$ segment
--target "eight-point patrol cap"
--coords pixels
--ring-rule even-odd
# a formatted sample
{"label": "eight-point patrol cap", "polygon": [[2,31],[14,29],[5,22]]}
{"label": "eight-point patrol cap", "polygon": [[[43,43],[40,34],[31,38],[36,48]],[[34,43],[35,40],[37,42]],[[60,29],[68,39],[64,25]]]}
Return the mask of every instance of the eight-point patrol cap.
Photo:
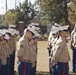
{"label": "eight-point patrol cap", "polygon": [[16,33],[18,36],[19,32],[15,29],[8,29],[13,37]]}
{"label": "eight-point patrol cap", "polygon": [[33,30],[34,28],[36,32],[37,30],[38,34],[40,32],[40,28],[35,26],[32,26]]}
{"label": "eight-point patrol cap", "polygon": [[6,33],[10,33],[11,35],[11,32],[9,30],[5,29],[2,30]]}
{"label": "eight-point patrol cap", "polygon": [[39,23],[32,23],[30,24],[26,27],[31,27],[36,26],[34,27],[39,27]]}
{"label": "eight-point patrol cap", "polygon": [[28,27],[27,29],[31,31],[33,33],[34,33],[35,36],[39,36],[39,34],[37,30],[37,28],[32,28]]}
{"label": "eight-point patrol cap", "polygon": [[6,40],[9,40],[10,38],[6,33],[4,37]]}
{"label": "eight-point patrol cap", "polygon": [[59,28],[55,26],[52,26],[52,31],[53,31],[57,29],[58,31]]}
{"label": "eight-point patrol cap", "polygon": [[39,26],[39,23],[32,23],[28,26]]}
{"label": "eight-point patrol cap", "polygon": [[0,30],[0,34],[1,36],[6,34],[5,33],[3,30],[2,30]]}
{"label": "eight-point patrol cap", "polygon": [[59,32],[59,29],[57,28],[51,32],[53,33],[51,34],[55,34]]}
{"label": "eight-point patrol cap", "polygon": [[61,31],[68,30],[69,26],[70,25],[65,25],[67,26],[61,26],[59,27],[59,31]]}
{"label": "eight-point patrol cap", "polygon": [[62,26],[60,25],[57,23],[56,22],[54,26],[58,27]]}

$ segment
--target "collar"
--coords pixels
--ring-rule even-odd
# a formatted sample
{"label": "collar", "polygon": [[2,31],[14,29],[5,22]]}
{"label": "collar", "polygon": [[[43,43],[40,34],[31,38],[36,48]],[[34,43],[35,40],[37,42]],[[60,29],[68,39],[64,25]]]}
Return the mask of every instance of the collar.
{"label": "collar", "polygon": [[26,38],[27,37],[23,35],[23,38],[28,42],[30,41]]}

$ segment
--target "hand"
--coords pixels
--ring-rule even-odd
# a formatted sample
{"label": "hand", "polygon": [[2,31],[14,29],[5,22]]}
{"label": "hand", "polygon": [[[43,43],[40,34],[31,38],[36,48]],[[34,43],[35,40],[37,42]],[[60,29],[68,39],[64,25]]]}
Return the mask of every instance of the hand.
{"label": "hand", "polygon": [[56,65],[54,62],[50,64],[50,67],[52,67]]}

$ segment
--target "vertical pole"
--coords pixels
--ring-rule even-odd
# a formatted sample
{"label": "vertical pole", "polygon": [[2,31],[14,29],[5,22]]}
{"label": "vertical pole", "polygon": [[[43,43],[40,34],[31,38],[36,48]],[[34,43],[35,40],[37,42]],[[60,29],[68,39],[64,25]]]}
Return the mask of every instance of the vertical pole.
{"label": "vertical pole", "polygon": [[65,24],[68,24],[69,23],[68,16],[67,6],[67,2],[65,2],[65,8],[64,6],[65,12],[65,16],[66,14],[65,19]]}
{"label": "vertical pole", "polygon": [[28,0],[26,0],[27,6],[28,4]]}
{"label": "vertical pole", "polygon": [[15,10],[16,8],[16,0],[15,1]]}
{"label": "vertical pole", "polygon": [[6,14],[7,12],[7,0],[6,1],[6,5],[5,3],[6,9]]}

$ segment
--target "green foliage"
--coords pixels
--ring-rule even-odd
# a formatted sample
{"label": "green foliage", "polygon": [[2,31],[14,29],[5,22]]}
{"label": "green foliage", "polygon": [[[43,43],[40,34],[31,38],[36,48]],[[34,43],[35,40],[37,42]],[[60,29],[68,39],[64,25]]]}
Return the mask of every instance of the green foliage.
{"label": "green foliage", "polygon": [[67,13],[67,8],[65,0],[37,0],[39,1],[40,9],[40,14],[42,14],[42,23],[46,23],[45,22],[47,23],[45,24],[55,22],[59,23],[63,22],[61,23],[65,24],[69,23],[68,18],[68,13],[67,15],[68,11]]}
{"label": "green foliage", "polygon": [[76,23],[76,3],[74,2],[73,1],[68,9],[69,19],[69,20],[71,23],[72,24]]}
{"label": "green foliage", "polygon": [[4,14],[2,18],[3,24],[15,24],[15,23],[17,19],[17,13],[16,12],[14,13],[10,11],[9,11],[5,14]]}
{"label": "green foliage", "polygon": [[22,5],[20,2],[19,6],[16,7],[16,9],[14,9],[7,11],[8,12],[3,15],[3,20],[2,18],[3,22],[3,25],[6,24],[4,25],[9,24],[16,24],[20,21],[24,21],[26,25],[28,23],[29,23],[30,20],[34,18],[34,16],[36,16],[34,8],[32,4],[31,3],[27,4],[26,0],[25,1]]}
{"label": "green foliage", "polygon": [[48,35],[46,34],[41,35],[39,36],[39,40],[47,40],[48,39]]}
{"label": "green foliage", "polygon": [[20,3],[19,7],[16,8],[17,16],[18,21],[16,22],[20,21],[24,21],[25,23],[29,23],[30,20],[34,18],[34,16],[36,16],[34,8],[33,8],[31,3],[27,4],[26,1],[22,4]]}

